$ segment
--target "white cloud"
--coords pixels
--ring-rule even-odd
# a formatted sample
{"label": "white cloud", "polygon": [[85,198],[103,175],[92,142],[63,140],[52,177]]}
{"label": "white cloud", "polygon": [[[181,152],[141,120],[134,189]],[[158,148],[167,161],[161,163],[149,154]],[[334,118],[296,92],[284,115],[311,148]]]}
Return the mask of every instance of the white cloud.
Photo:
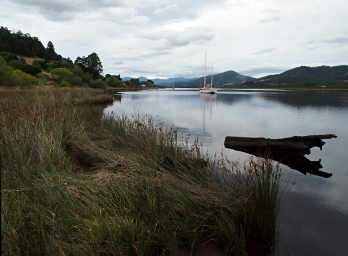
{"label": "white cloud", "polygon": [[299,65],[330,65],[347,64],[348,58],[347,54],[348,46],[347,42],[348,26],[346,19],[347,2],[343,0],[322,1],[318,0],[262,0],[258,1],[248,0],[194,0],[190,1],[182,0],[96,0],[92,1],[82,0],[73,1],[69,0],[3,0],[0,12],[0,24],[14,30],[20,30],[38,37],[46,44],[50,40],[54,42],[57,52],[65,56],[73,58],[96,51],[102,60],[105,72],[125,75],[146,75],[166,77],[179,74],[200,75],[202,67],[204,51],[208,50],[208,60],[216,72],[230,70],[245,71],[281,70]]}

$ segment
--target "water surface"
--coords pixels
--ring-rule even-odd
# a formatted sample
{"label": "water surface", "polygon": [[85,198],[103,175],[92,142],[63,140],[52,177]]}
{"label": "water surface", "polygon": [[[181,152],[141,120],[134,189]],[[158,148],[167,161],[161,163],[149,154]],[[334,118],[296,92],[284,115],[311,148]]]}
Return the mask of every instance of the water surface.
{"label": "water surface", "polygon": [[198,138],[203,144],[204,148],[210,152],[222,152],[231,159],[243,162],[251,157],[248,154],[224,148],[223,144],[225,136],[267,137],[274,138],[332,133],[338,135],[337,139],[327,140],[322,152],[316,148],[308,158],[312,160],[322,159],[323,171],[332,172],[333,176],[327,179],[320,177],[302,174],[282,165],[283,189],[279,219],[279,233],[276,253],[280,255],[345,255],[348,247],[348,147],[348,93],[342,92],[297,92],[275,91],[238,91],[220,92],[216,95],[202,95],[196,90],[154,90],[123,93],[114,104],[106,109],[105,113],[125,113],[129,115],[136,113],[151,114],[156,120],[160,120],[186,134]]}

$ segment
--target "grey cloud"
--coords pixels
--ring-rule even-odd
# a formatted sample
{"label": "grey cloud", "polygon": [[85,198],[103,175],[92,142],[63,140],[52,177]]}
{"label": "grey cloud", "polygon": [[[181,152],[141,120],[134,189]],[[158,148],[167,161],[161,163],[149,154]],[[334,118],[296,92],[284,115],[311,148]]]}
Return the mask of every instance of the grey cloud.
{"label": "grey cloud", "polygon": [[149,18],[143,15],[138,14],[137,10],[136,9],[132,7],[122,6],[116,6],[108,8],[103,8],[97,15],[96,19],[100,19],[111,22],[111,23],[130,26],[136,27],[140,25],[148,23],[149,19]]}
{"label": "grey cloud", "polygon": [[186,46],[190,44],[204,43],[213,39],[213,35],[209,34],[211,35],[196,35],[179,37],[171,36],[166,37],[168,47],[179,47]]}
{"label": "grey cloud", "polygon": [[333,44],[348,44],[348,37],[337,37],[329,40],[325,40],[326,43]]}
{"label": "grey cloud", "polygon": [[277,74],[282,72],[286,69],[282,68],[268,67],[261,67],[259,68],[254,68],[243,71],[241,73],[245,75],[253,76],[257,76],[261,74]]}
{"label": "grey cloud", "polygon": [[151,58],[161,56],[170,54],[170,51],[164,50],[162,51],[156,51],[149,53],[141,55],[140,58]]}
{"label": "grey cloud", "polygon": [[139,15],[143,15],[149,17],[150,21],[155,22],[167,22],[176,20],[191,19],[199,16],[201,10],[205,8],[209,8],[212,6],[218,6],[223,4],[227,0],[217,0],[213,1],[209,0],[193,0],[189,1],[185,0],[178,0],[174,1],[170,0],[163,0],[159,1],[150,1],[141,5],[137,10]]}
{"label": "grey cloud", "polygon": [[311,41],[307,41],[305,44],[307,49],[310,50],[315,50],[320,47],[320,41],[318,41],[318,42],[314,40],[309,40]]}
{"label": "grey cloud", "polygon": [[[298,5],[299,0],[294,1],[266,1],[256,4],[246,0],[190,0],[101,0],[3,0],[0,9],[0,18],[3,24],[11,29],[27,32],[38,37],[45,43],[49,40],[54,42],[57,52],[67,57],[85,56],[95,50],[102,59],[105,72],[130,73],[134,70],[152,70],[153,75],[169,76],[180,73],[202,73],[202,67],[185,67],[186,64],[203,63],[203,52],[206,48],[214,54],[209,53],[216,70],[224,71],[230,68],[244,70],[251,75],[269,73],[277,73],[283,70],[274,68],[314,63],[331,65],[346,62],[347,26],[341,22],[345,17],[342,0],[332,0],[314,13],[309,11],[314,7],[309,3]],[[274,42],[274,30],[262,28],[280,24],[282,29],[287,32],[285,37],[282,33]],[[250,15],[251,8],[256,18],[257,26],[254,20],[238,18]],[[299,15],[295,19],[291,18],[297,11]],[[311,26],[315,17],[317,26]],[[307,46],[317,50],[309,51]],[[255,34],[260,39],[255,42]],[[61,22],[48,22],[47,19]],[[327,12],[330,5],[332,12]],[[308,40],[315,40],[307,45]],[[283,51],[278,51],[280,44]],[[290,45],[289,38],[294,39]],[[253,69],[258,66],[266,68]],[[221,17],[212,16],[221,14]]]}
{"label": "grey cloud", "polygon": [[280,15],[281,11],[277,9],[273,9],[269,8],[262,11],[262,12],[266,17],[263,18],[259,20],[259,23],[267,23],[276,22],[280,20]]}
{"label": "grey cloud", "polygon": [[[128,76],[133,77],[137,77],[146,76],[146,77],[155,75],[154,74],[154,71],[152,67],[149,65],[147,70],[146,65],[141,66],[143,67],[135,67],[127,66],[119,68],[120,67],[112,67],[115,69],[119,71],[121,71],[121,77],[125,77]],[[157,71],[155,74],[156,77],[167,77],[168,73],[164,71]]]}
{"label": "grey cloud", "polygon": [[280,17],[270,17],[266,18],[259,20],[260,23],[267,23],[276,22],[280,20]]}
{"label": "grey cloud", "polygon": [[[103,9],[105,10],[112,7],[121,7],[125,9],[132,9],[134,13],[130,16],[121,19],[113,18],[112,13],[105,13],[105,18],[109,18],[115,22],[120,23],[126,23],[129,18],[131,23],[140,17],[141,21],[147,21],[155,23],[162,22],[169,22],[175,20],[182,20],[191,19],[197,17],[202,9],[209,8],[214,5],[222,4],[227,0],[217,0],[213,1],[207,0],[193,0],[189,1],[183,0],[178,0],[174,1],[170,0],[163,0],[159,1],[155,0],[149,0],[145,1],[139,0],[11,0],[16,4],[24,6],[37,8],[40,13],[49,20],[57,21],[58,20],[71,20],[79,14],[85,12]],[[125,15],[119,12],[119,15],[123,16]]]}
{"label": "grey cloud", "polygon": [[155,41],[160,40],[165,41],[165,45],[162,47],[167,49],[179,47],[186,46],[190,44],[195,44],[199,43],[201,44],[209,41],[214,38],[214,33],[204,28],[189,28],[187,29],[178,31],[174,30],[160,31],[155,31],[152,33],[145,33],[142,37],[146,39]]}
{"label": "grey cloud", "polygon": [[153,71],[150,67],[149,70],[145,69],[133,69],[129,70],[133,73],[134,73],[142,75],[149,75],[153,74]]}
{"label": "grey cloud", "polygon": [[315,44],[317,42],[315,40],[312,40],[305,42],[309,45]]}
{"label": "grey cloud", "polygon": [[139,68],[135,68],[127,67],[126,72],[122,72],[121,78],[122,77],[129,76],[134,77],[138,77],[142,76],[151,75],[153,74],[153,70],[149,68],[147,71],[147,69]]}
{"label": "grey cloud", "polygon": [[276,9],[265,9],[263,12],[267,14],[276,15],[280,14],[280,10]]}
{"label": "grey cloud", "polygon": [[322,40],[311,40],[306,42],[305,44],[307,45],[307,49],[313,50],[317,49],[321,47],[323,47],[324,44],[343,45],[348,45],[348,37],[341,36],[339,37],[335,37],[330,39]]}
{"label": "grey cloud", "polygon": [[[153,68],[153,61],[149,58],[145,59],[141,62],[133,62],[128,58],[126,58],[121,60],[125,62],[121,65],[116,64],[106,67],[110,70],[114,70],[118,74],[120,71],[123,76],[138,76],[136,77],[142,76],[163,77],[198,77],[202,75],[203,68],[198,65],[182,65],[182,71],[179,72],[174,70],[173,67],[169,65],[158,66],[155,71]],[[136,59],[139,60],[139,58]]]}
{"label": "grey cloud", "polygon": [[77,6],[75,5],[73,1],[59,1],[33,0],[13,0],[13,2],[24,5],[31,6],[35,6],[43,10],[50,11],[54,10],[54,11],[58,12],[62,12],[71,11],[77,10]]}
{"label": "grey cloud", "polygon": [[231,1],[227,1],[228,5],[232,6],[237,7],[245,6],[247,3],[243,0],[229,0]]}
{"label": "grey cloud", "polygon": [[171,52],[169,51],[163,50],[165,51],[150,51],[146,53],[142,53],[142,54],[130,56],[125,57],[121,57],[122,61],[120,62],[123,62],[118,64],[123,64],[126,62],[131,62],[144,61],[144,59],[148,58],[152,58],[169,54]]}
{"label": "grey cloud", "polygon": [[266,48],[268,49],[264,49],[259,51],[254,52],[253,55],[258,55],[265,54],[273,52],[276,48]]}
{"label": "grey cloud", "polygon": [[11,0],[15,3],[26,6],[31,7],[37,8],[41,14],[47,18],[47,19],[55,21],[60,20],[70,20],[79,13],[87,11],[110,7],[120,6],[124,5],[121,0],[114,0],[116,1],[108,0],[94,0],[90,1],[86,0]]}
{"label": "grey cloud", "polygon": [[[107,68],[111,70],[114,69],[118,70],[123,69],[128,73],[130,72],[130,69],[134,69],[134,67],[136,67],[136,71],[140,71],[139,67],[146,65],[146,61],[151,60],[152,62],[154,58],[161,56],[170,54],[170,52],[165,50],[157,50],[154,49],[150,50],[145,53],[138,54],[134,54],[131,56],[125,55],[125,54],[118,57],[114,57],[108,58],[108,63],[113,63],[107,67]],[[154,71],[152,68],[152,73],[154,73]]]}

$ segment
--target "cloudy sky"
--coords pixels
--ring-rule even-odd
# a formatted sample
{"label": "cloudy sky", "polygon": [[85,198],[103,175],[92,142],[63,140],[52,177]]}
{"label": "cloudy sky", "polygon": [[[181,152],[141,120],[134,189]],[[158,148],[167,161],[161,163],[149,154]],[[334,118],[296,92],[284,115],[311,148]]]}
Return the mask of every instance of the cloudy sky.
{"label": "cloudy sky", "polygon": [[57,52],[62,55],[74,59],[78,56],[85,56],[96,51],[104,64],[104,73],[119,74],[125,76],[169,77],[178,76],[195,76],[203,74],[204,52],[208,52],[208,65],[213,67],[215,73],[231,70],[258,77],[267,74],[276,73],[301,65],[335,65],[348,64],[348,2],[344,0],[169,0],[1,0],[0,25],[5,26],[14,31],[18,30],[39,37],[45,46],[50,39],[54,44]]}

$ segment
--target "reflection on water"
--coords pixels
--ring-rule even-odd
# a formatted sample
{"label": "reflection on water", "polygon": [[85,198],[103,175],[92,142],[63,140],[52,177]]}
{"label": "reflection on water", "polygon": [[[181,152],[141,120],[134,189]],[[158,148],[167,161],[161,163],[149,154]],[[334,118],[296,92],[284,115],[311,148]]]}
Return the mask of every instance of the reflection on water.
{"label": "reflection on water", "polygon": [[[224,155],[234,160],[242,161],[249,159],[250,154],[224,149],[224,140],[226,136],[279,138],[312,134],[336,134],[339,138],[327,141],[324,151],[313,149],[308,161],[322,160],[326,168],[335,174],[329,179],[309,175],[305,176],[298,172],[290,171],[289,167],[281,166],[283,170],[283,179],[287,181],[286,194],[282,198],[279,221],[280,225],[279,250],[287,255],[343,255],[347,252],[343,250],[348,233],[347,224],[348,204],[348,170],[347,159],[348,137],[348,94],[343,92],[319,93],[254,91],[250,92],[220,92],[216,95],[201,95],[196,91],[185,91],[175,90],[165,91],[158,90],[154,91],[133,92],[122,94],[122,101],[115,101],[113,106],[107,108],[105,112],[140,113],[149,113],[156,119],[178,128],[186,134],[199,137],[205,148],[212,152],[224,151]],[[321,208],[325,214],[318,214]],[[301,248],[305,245],[306,249]]]}
{"label": "reflection on water", "polygon": [[289,92],[287,93],[267,94],[263,95],[264,98],[272,101],[276,101],[287,105],[300,108],[305,107],[313,107],[317,109],[321,109],[329,107],[336,108],[347,108],[348,104],[348,100],[346,92],[335,92],[331,93],[325,92]]}
{"label": "reflection on water", "polygon": [[225,147],[231,149],[247,153],[262,158],[274,160],[306,175],[307,173],[324,178],[330,178],[333,174],[319,170],[322,168],[321,159],[315,161],[311,161],[304,156],[310,154],[312,148],[317,146],[321,150],[325,143],[322,139],[329,139],[336,138],[336,135],[328,134],[326,135],[320,135],[300,136],[278,139],[257,138],[245,137],[235,137],[227,136],[224,143]]}
{"label": "reflection on water", "polygon": [[118,101],[121,102],[122,98],[122,94],[117,93],[113,95],[113,99],[114,101]]}
{"label": "reflection on water", "polygon": [[[200,94],[200,98],[202,99],[201,106],[202,104],[202,126],[203,134],[207,136],[211,137],[211,134],[206,131],[206,127],[207,117],[208,119],[208,123],[211,119],[212,121],[213,113],[213,108],[215,107],[217,95],[215,94]],[[208,114],[208,118],[207,116]]]}

